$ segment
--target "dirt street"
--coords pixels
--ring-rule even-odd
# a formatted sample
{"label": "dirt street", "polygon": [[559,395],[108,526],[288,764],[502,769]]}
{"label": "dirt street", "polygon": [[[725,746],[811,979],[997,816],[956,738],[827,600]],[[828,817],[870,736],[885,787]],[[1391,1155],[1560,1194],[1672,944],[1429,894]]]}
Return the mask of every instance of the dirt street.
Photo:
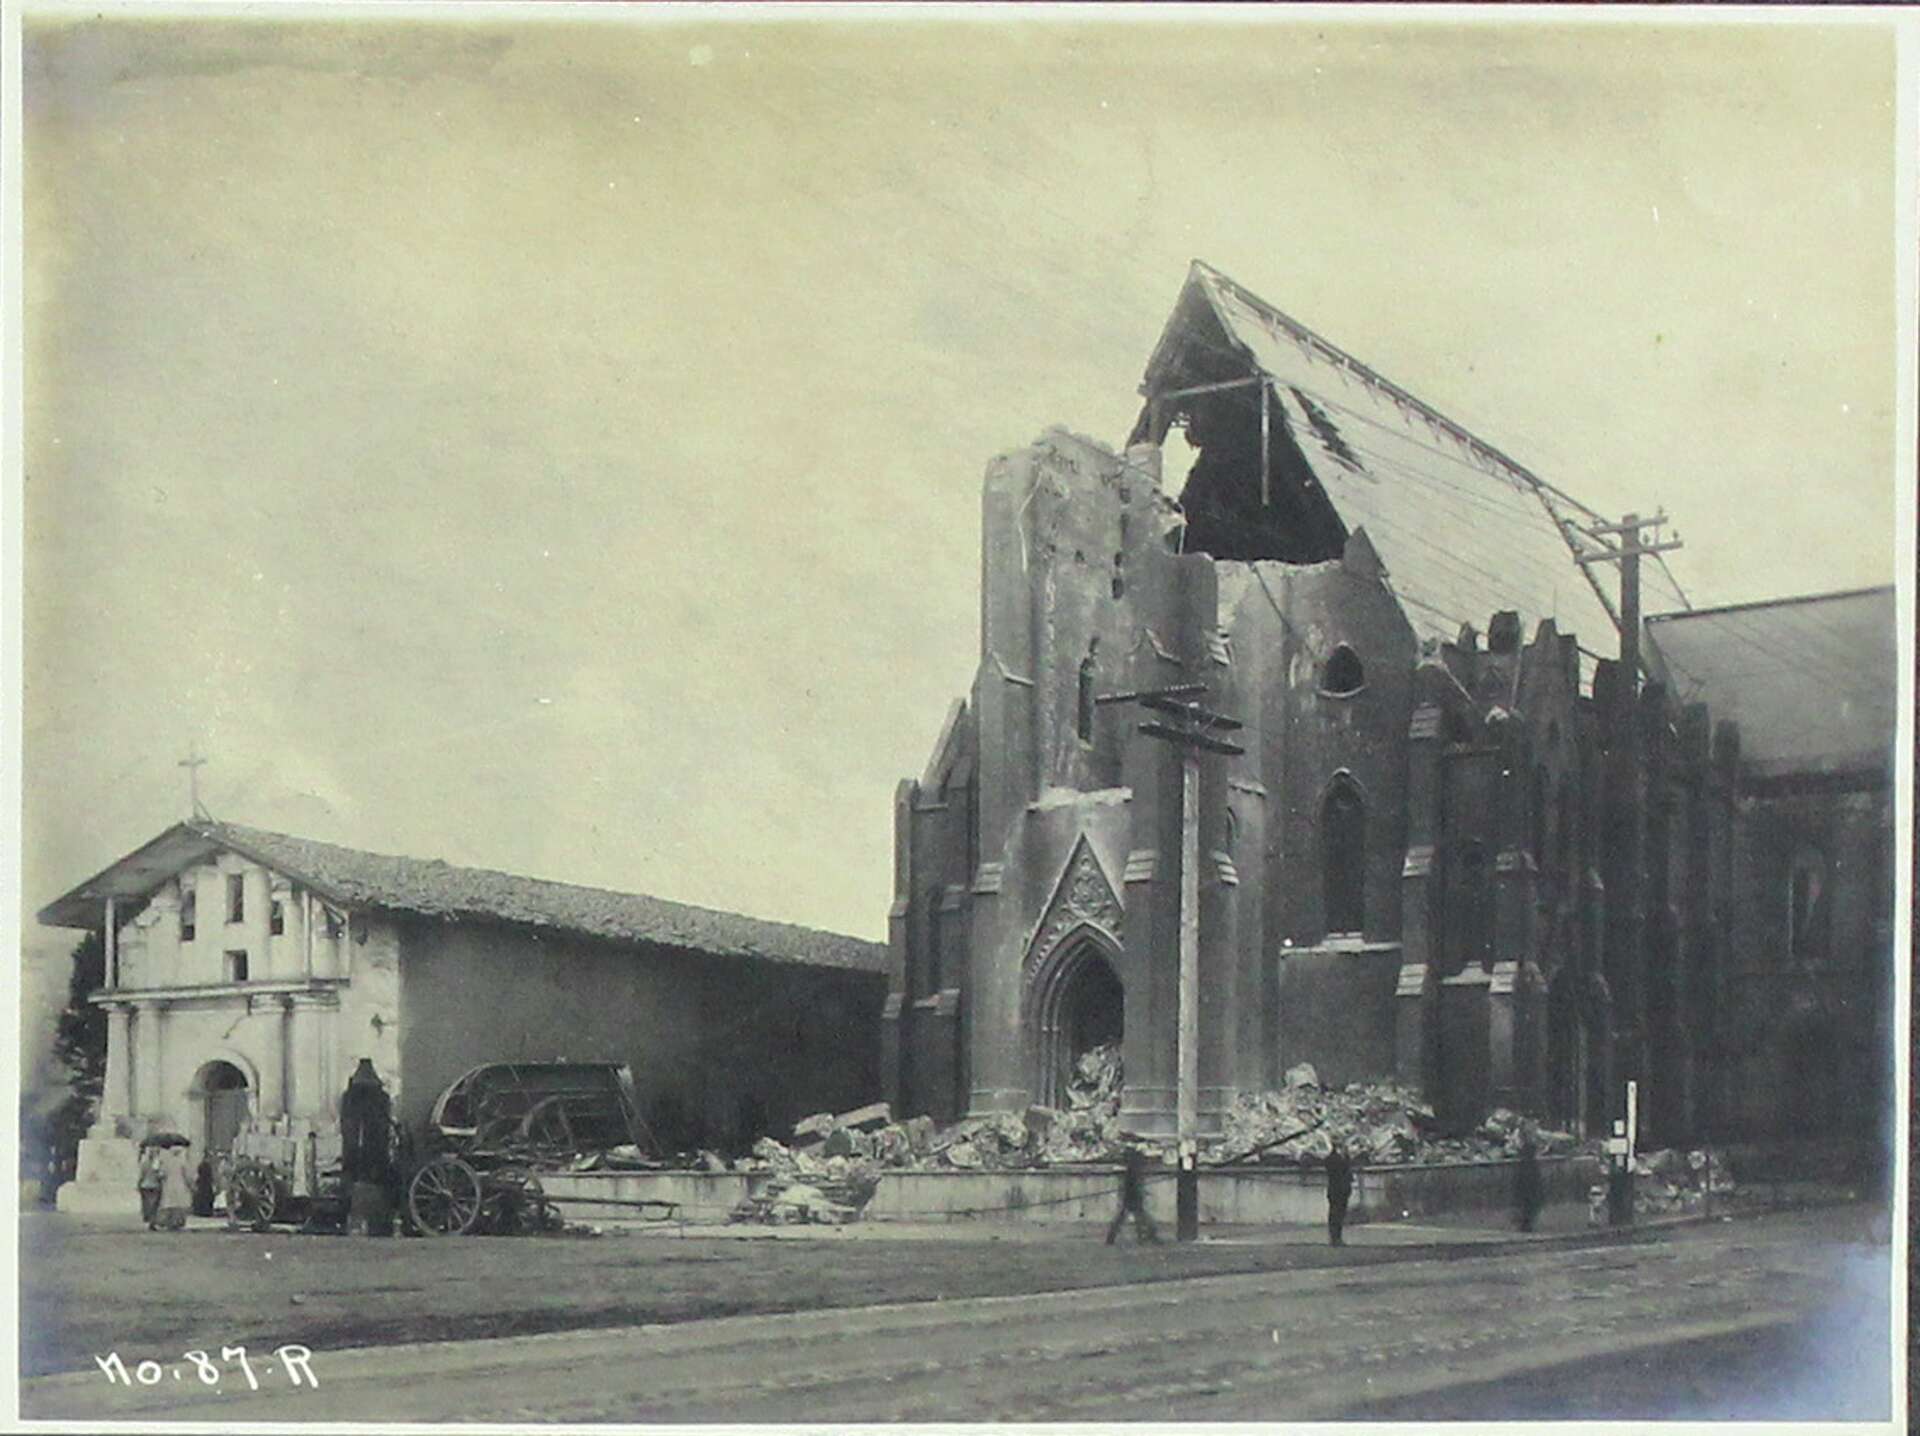
{"label": "dirt street", "polygon": [[[1165,1280],[1020,1296],[974,1296],[442,1344],[313,1349],[319,1390],[268,1371],[256,1393],[232,1370],[215,1386],[200,1385],[193,1367],[143,1388],[91,1371],[27,1382],[22,1407],[31,1416],[252,1420],[689,1422],[1315,1419],[1377,1406],[1414,1416],[1427,1394],[1461,1388],[1533,1392],[1531,1415],[1548,1416],[1550,1391],[1522,1374],[1666,1351],[1637,1398],[1659,1410],[1661,1380],[1698,1404],[1704,1390],[1684,1355],[1730,1337],[1806,1352],[1827,1377],[1817,1390],[1771,1392],[1794,1416],[1886,1416],[1888,1253],[1827,1212],[1670,1229],[1652,1240],[1587,1247],[1482,1248],[1478,1259],[1442,1260],[1417,1247],[1349,1248],[1359,1262],[1190,1276],[1169,1263],[1209,1259],[1209,1248],[1114,1253],[1051,1241],[998,1250],[972,1243],[975,1270],[1070,1261],[1086,1269],[1105,1256],[1156,1263]],[[737,1260],[814,1273],[814,1290],[849,1263],[877,1285],[888,1259],[909,1289],[908,1270],[957,1272],[953,1253],[925,1243],[850,1241],[825,1251],[821,1242],[736,1243]],[[172,1340],[124,1353],[179,1367]],[[667,1276],[667,1247],[653,1249],[656,1275]],[[585,1270],[575,1268],[575,1295],[590,1295]]]}

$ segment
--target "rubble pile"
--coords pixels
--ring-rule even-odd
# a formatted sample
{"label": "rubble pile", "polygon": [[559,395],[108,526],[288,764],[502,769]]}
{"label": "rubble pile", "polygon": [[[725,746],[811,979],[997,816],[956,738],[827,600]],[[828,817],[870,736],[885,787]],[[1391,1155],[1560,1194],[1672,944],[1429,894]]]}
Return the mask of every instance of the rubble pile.
{"label": "rubble pile", "polygon": [[1677,1149],[1667,1149],[1635,1156],[1634,1210],[1640,1216],[1679,1214],[1703,1209],[1710,1191],[1714,1197],[1731,1196],[1737,1188],[1725,1159],[1705,1149],[1684,1152]]}
{"label": "rubble pile", "polygon": [[767,1171],[773,1174],[729,1213],[730,1222],[795,1223],[813,1222],[835,1224],[858,1219],[878,1184],[880,1170],[869,1158],[842,1151],[829,1156],[820,1150],[827,1144],[819,1141],[794,1151],[769,1138],[763,1138],[754,1146],[752,1159],[737,1164],[738,1169]]}
{"label": "rubble pile", "polygon": [[[736,1220],[815,1220],[775,1215],[775,1210],[845,1208],[856,1217],[878,1183],[879,1173],[889,1170],[1010,1170],[1118,1162],[1128,1139],[1120,1128],[1122,1073],[1117,1043],[1083,1053],[1069,1079],[1065,1108],[1030,1107],[1023,1113],[988,1113],[940,1129],[926,1116],[895,1123],[885,1103],[838,1115],[820,1113],[796,1122],[791,1146],[765,1137],[731,1168],[773,1177],[740,1210]],[[1323,1087],[1310,1063],[1289,1069],[1280,1090],[1242,1095],[1225,1118],[1224,1143],[1211,1161],[1257,1160],[1273,1164],[1318,1165],[1339,1137],[1361,1165],[1490,1161],[1518,1155],[1528,1122],[1515,1113],[1499,1108],[1465,1136],[1442,1134],[1431,1107],[1413,1090],[1392,1082],[1352,1083],[1336,1090]],[[1571,1134],[1535,1129],[1535,1150],[1542,1155],[1570,1153],[1578,1146]],[[1170,1139],[1135,1139],[1135,1143],[1170,1149]],[[718,1157],[702,1153],[702,1165],[717,1170]]]}
{"label": "rubble pile", "polygon": [[[1446,1135],[1440,1129],[1431,1106],[1413,1090],[1393,1082],[1351,1083],[1340,1089],[1323,1088],[1311,1064],[1301,1064],[1289,1070],[1281,1090],[1242,1095],[1225,1118],[1225,1154],[1229,1159],[1257,1154],[1260,1161],[1308,1166],[1323,1161],[1337,1138],[1363,1166],[1490,1161],[1517,1156],[1528,1122],[1510,1110],[1496,1109],[1470,1135]],[[1578,1143],[1571,1134],[1535,1128],[1535,1151],[1544,1156],[1574,1152]]]}

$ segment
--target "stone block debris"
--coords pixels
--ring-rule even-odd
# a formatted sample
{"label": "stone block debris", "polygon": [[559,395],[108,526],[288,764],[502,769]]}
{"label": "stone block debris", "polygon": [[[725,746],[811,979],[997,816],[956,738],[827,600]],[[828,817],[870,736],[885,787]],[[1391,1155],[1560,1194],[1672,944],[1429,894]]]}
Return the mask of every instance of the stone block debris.
{"label": "stone block debris", "polygon": [[[1119,1122],[1123,1074],[1118,1044],[1105,1044],[1081,1054],[1065,1086],[1066,1105],[970,1117],[943,1127],[923,1116],[896,1123],[883,1103],[836,1116],[822,1113],[796,1124],[793,1148],[764,1137],[734,1169],[811,1182],[839,1179],[852,1169],[875,1174],[889,1170],[1008,1170],[1118,1164],[1129,1141]],[[1313,1166],[1324,1160],[1335,1139],[1342,1139],[1361,1165],[1382,1166],[1513,1159],[1529,1132],[1541,1156],[1570,1154],[1580,1147],[1572,1134],[1546,1129],[1507,1109],[1495,1109],[1471,1132],[1443,1132],[1432,1107],[1412,1089],[1390,1081],[1324,1087],[1311,1063],[1289,1068],[1278,1090],[1243,1094],[1225,1116],[1223,1141],[1202,1162],[1221,1163],[1253,1159],[1267,1164]],[[1133,1139],[1165,1157],[1171,1149],[1171,1138]],[[1689,1157],[1661,1158],[1690,1172]]]}

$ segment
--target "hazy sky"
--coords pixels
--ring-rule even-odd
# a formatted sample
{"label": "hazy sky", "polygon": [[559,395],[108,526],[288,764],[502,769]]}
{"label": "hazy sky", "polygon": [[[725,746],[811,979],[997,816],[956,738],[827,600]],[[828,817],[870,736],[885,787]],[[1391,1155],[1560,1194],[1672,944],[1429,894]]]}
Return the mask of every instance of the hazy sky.
{"label": "hazy sky", "polygon": [[916,774],[977,657],[979,485],[988,460],[1056,423],[1123,441],[1142,368],[1193,257],[1203,257],[1602,512],[1666,507],[1688,545],[1673,567],[1699,604],[1880,583],[1894,575],[1894,53],[1888,25],[1467,24],[1240,12],[1229,25],[1179,19],[736,21],[606,12],[499,22],[28,20],[25,48],[24,904],[28,913],[184,814],[187,745],[209,754],[202,791],[215,815],[335,841],[655,894],[878,937],[886,930],[892,784]]}

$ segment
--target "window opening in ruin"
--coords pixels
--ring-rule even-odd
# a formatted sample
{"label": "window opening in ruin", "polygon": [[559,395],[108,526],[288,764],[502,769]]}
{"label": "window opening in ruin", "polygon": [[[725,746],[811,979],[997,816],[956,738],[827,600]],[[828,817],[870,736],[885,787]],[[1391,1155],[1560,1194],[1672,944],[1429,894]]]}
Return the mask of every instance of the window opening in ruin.
{"label": "window opening in ruin", "polygon": [[1079,667],[1077,704],[1077,733],[1080,741],[1091,743],[1093,736],[1095,660],[1098,638],[1090,641],[1089,651]]}
{"label": "window opening in ruin", "polygon": [[941,908],[943,889],[937,886],[927,890],[927,942],[926,993],[936,993],[942,990],[943,981],[942,964],[942,919]]}
{"label": "window opening in ruin", "polygon": [[1826,888],[1826,865],[1823,855],[1812,849],[1802,849],[1793,856],[1789,878],[1787,948],[1794,961],[1813,961],[1825,956],[1825,926],[1828,907]]}
{"label": "window opening in ruin", "polygon": [[225,971],[225,980],[229,982],[243,982],[248,980],[248,953],[244,949],[227,950],[224,955]]}
{"label": "window opening in ruin", "polygon": [[1460,853],[1454,910],[1458,958],[1453,971],[1459,972],[1476,963],[1487,969],[1492,966],[1492,935],[1493,896],[1491,867],[1485,845],[1477,839],[1464,843]]}
{"label": "window opening in ruin", "polygon": [[181,900],[180,915],[181,941],[192,942],[196,936],[196,894],[190,887],[183,895]]}
{"label": "window opening in ruin", "polygon": [[232,874],[227,877],[227,898],[228,920],[231,924],[244,921],[245,910],[244,895],[244,879],[242,875]]}
{"label": "window opening in ruin", "polygon": [[1547,804],[1547,772],[1544,765],[1535,765],[1532,771],[1529,795],[1529,821],[1530,847],[1536,870],[1544,866],[1546,859],[1548,809]]}
{"label": "window opening in ruin", "polygon": [[1350,935],[1362,933],[1364,926],[1365,811],[1362,797],[1350,778],[1338,777],[1324,800],[1322,814],[1323,878],[1327,933]]}
{"label": "window opening in ruin", "polygon": [[1555,818],[1556,830],[1556,877],[1563,889],[1571,883],[1573,873],[1572,842],[1574,819],[1571,781],[1563,775],[1558,787]]}
{"label": "window opening in ruin", "polygon": [[341,936],[344,924],[344,916],[329,907],[323,910],[323,928],[324,936],[330,940],[337,939]]}
{"label": "window opening in ruin", "polygon": [[284,904],[282,900],[274,899],[270,903],[269,926],[270,934],[276,936],[284,935]]}
{"label": "window opening in ruin", "polygon": [[1365,685],[1364,667],[1356,652],[1349,645],[1341,644],[1335,648],[1325,664],[1322,681],[1322,690],[1330,695],[1345,696],[1359,692]]}

